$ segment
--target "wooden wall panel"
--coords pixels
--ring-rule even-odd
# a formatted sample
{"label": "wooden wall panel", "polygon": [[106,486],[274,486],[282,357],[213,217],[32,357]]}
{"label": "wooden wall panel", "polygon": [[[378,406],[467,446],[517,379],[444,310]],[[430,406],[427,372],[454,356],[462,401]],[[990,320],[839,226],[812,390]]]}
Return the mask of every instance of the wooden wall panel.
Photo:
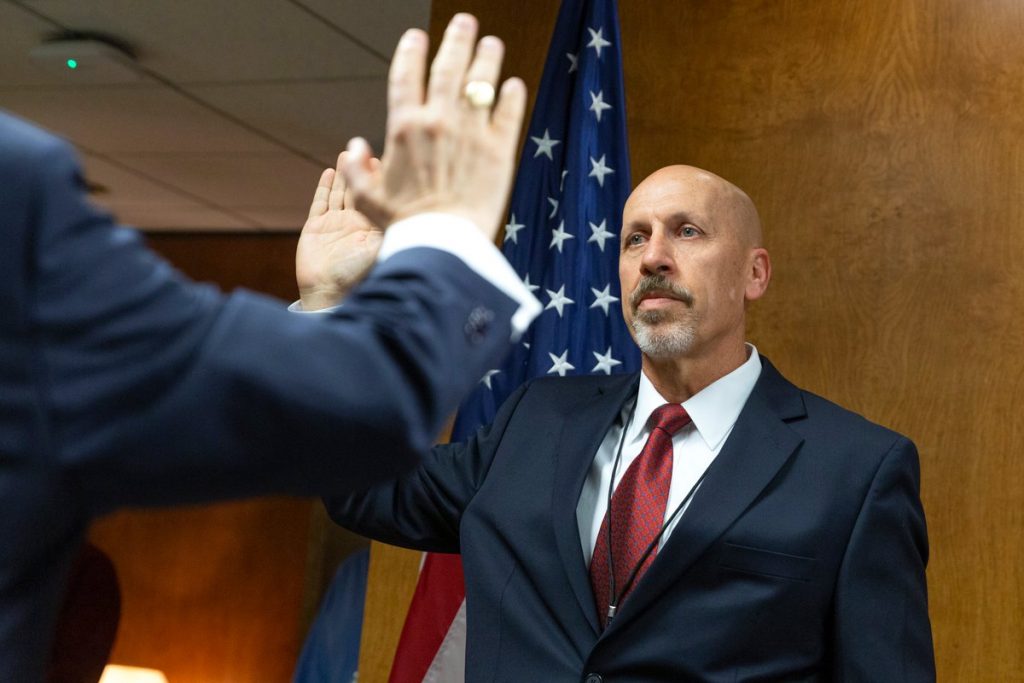
{"label": "wooden wall panel", "polygon": [[215,681],[261,682],[289,680],[301,645],[300,618],[304,584],[310,503],[304,500],[266,499],[244,502],[168,510],[121,512],[97,524],[91,534],[93,541],[113,558],[122,588],[122,618],[111,662],[162,669],[172,683]]}
{"label": "wooden wall panel", "polygon": [[[258,683],[289,680],[301,645],[311,503],[306,500],[270,498],[260,500],[165,510],[119,512],[96,523],[90,538],[111,556],[117,569],[123,593],[123,613],[112,662],[163,669],[172,683],[227,681]],[[295,235],[159,234],[147,236],[149,244],[192,277],[228,288],[243,286],[291,300],[295,297],[294,270]]]}
{"label": "wooden wall panel", "polygon": [[[768,297],[753,308],[750,337],[792,380],[913,437],[921,451],[923,495],[933,551],[928,575],[939,678],[956,681],[1024,680],[1024,428],[1021,417],[1024,400],[1024,317],[1024,75],[1024,4],[1002,0],[870,0],[866,2],[770,0],[621,0],[620,9],[634,183],[661,166],[683,162],[708,168],[746,188],[761,209],[776,272]],[[435,0],[432,18],[433,38],[455,10],[469,11],[510,44],[505,72],[522,75],[532,89],[537,85],[558,4],[549,1]]]}

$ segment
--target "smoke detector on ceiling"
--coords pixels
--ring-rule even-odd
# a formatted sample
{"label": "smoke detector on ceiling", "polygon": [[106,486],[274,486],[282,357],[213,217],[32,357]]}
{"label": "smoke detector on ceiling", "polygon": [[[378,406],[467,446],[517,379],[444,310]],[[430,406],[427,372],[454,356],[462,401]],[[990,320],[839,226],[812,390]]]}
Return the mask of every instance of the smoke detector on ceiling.
{"label": "smoke detector on ceiling", "polygon": [[46,41],[31,50],[30,57],[39,67],[62,77],[64,81],[94,84],[116,84],[137,82],[143,77],[134,56],[128,48],[106,37],[94,35],[74,33],[61,35]]}

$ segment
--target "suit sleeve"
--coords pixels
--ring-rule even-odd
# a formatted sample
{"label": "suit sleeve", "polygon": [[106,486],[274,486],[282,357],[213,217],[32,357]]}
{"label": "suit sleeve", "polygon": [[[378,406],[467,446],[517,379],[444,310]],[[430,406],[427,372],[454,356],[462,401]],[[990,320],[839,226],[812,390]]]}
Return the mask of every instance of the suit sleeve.
{"label": "suit sleeve", "polygon": [[928,555],[927,535],[924,514],[919,497],[919,468],[917,451],[910,441],[901,437],[882,461],[869,490],[852,533],[840,571],[835,600],[834,681],[930,682],[935,680],[934,658],[928,609],[925,571]]}
{"label": "suit sleeve", "polygon": [[366,491],[325,499],[326,510],[336,523],[362,535],[393,545],[431,552],[460,553],[459,530],[462,515],[483,483],[500,449],[502,440],[528,387],[528,383],[515,391],[500,408],[493,422],[480,430],[466,442],[436,446],[417,468],[408,474],[380,484]]}
{"label": "suit sleeve", "polygon": [[35,239],[29,251],[33,283],[29,330],[35,350],[33,374],[40,399],[46,457],[91,515],[127,504],[164,504],[271,493],[326,494],[357,489],[415,466],[458,401],[507,352],[515,303],[449,253],[427,248],[406,250],[381,263],[338,313],[314,318],[289,314],[281,303],[244,291],[225,297],[213,288],[192,284],[144,247],[137,232],[117,227],[86,202],[77,165],[64,144],[52,143],[27,167],[36,175],[26,213]]}

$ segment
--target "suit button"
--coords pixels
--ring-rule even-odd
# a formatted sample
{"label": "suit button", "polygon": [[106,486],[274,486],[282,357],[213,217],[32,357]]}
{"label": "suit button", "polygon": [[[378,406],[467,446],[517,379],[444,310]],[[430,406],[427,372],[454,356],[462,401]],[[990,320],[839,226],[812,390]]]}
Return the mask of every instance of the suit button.
{"label": "suit button", "polygon": [[599,675],[595,673],[590,673],[584,678],[584,683],[603,683],[603,678]]}
{"label": "suit button", "polygon": [[468,316],[467,321],[464,327],[464,332],[468,340],[473,343],[478,344],[484,341],[487,332],[491,322],[494,318],[494,312],[484,307],[480,306],[473,309]]}

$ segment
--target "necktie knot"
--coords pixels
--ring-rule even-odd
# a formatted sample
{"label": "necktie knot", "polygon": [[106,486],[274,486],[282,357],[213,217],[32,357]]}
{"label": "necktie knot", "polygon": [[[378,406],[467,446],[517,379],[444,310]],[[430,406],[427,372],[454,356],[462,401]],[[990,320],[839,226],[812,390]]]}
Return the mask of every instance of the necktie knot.
{"label": "necktie knot", "polygon": [[679,404],[664,404],[653,411],[649,422],[653,429],[661,429],[672,437],[692,421],[686,410]]}

